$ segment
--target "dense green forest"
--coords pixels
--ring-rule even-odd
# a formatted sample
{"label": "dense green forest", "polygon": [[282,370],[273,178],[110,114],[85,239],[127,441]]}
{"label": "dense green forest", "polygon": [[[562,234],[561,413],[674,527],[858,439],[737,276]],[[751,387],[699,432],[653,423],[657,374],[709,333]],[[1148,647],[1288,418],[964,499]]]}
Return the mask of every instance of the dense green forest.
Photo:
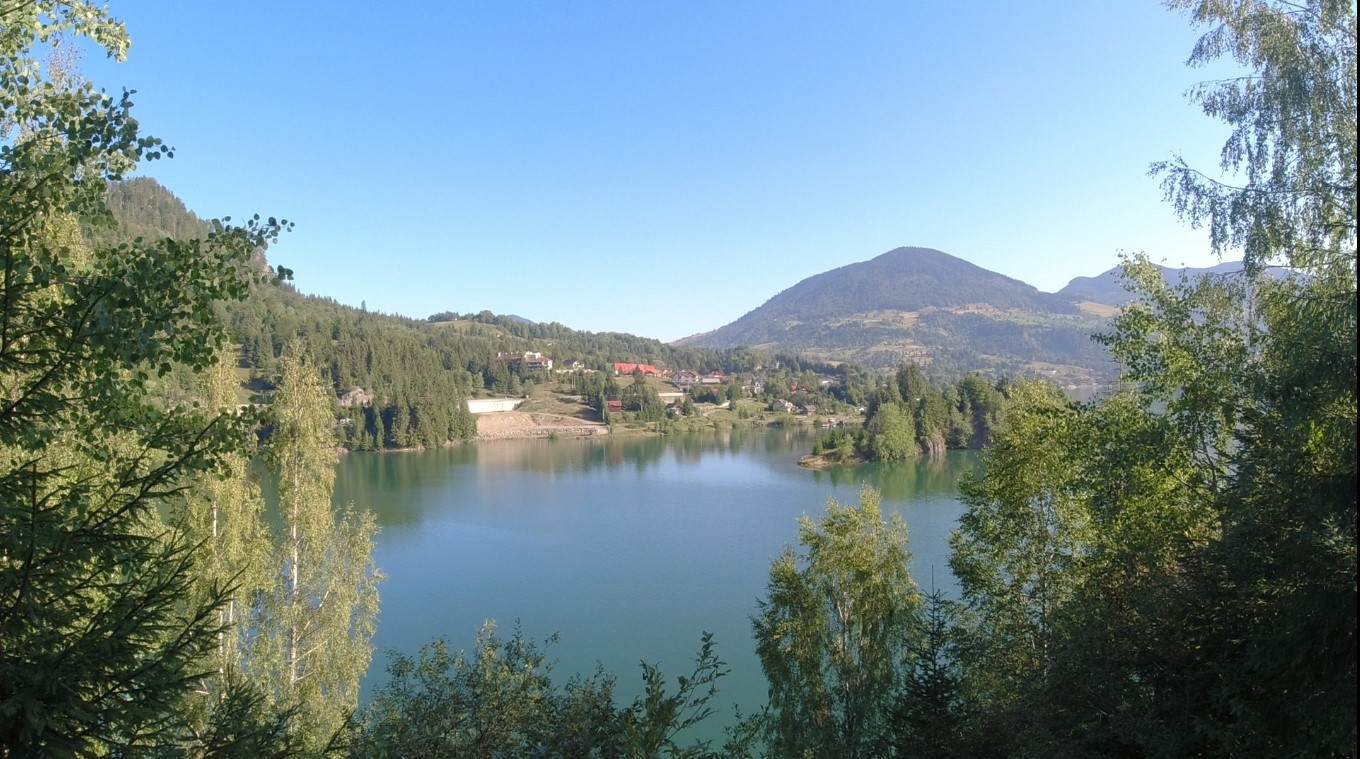
{"label": "dense green forest", "polygon": [[916,364],[904,364],[889,381],[877,383],[870,392],[863,428],[835,430],[817,441],[812,453],[834,463],[849,463],[863,460],[896,461],[912,458],[923,453],[934,455],[949,449],[981,449],[987,447],[1003,427],[1013,391],[1013,382],[1006,380],[992,382],[977,374],[971,374],[952,384],[933,384]]}
{"label": "dense green forest", "polygon": [[[80,36],[121,57],[129,36],[107,11],[87,3],[40,0],[0,7],[0,487],[0,757],[562,756],[571,757],[1356,756],[1356,15],[1349,1],[1174,0],[1208,29],[1191,61],[1231,55],[1251,76],[1206,84],[1192,93],[1204,110],[1233,127],[1222,156],[1241,184],[1222,184],[1177,159],[1154,166],[1177,213],[1210,229],[1215,248],[1245,252],[1246,276],[1169,286],[1158,269],[1135,257],[1125,268],[1137,295],[1101,339],[1122,367],[1118,385],[1091,404],[1074,404],[1046,383],[969,378],[936,387],[911,365],[882,381],[846,367],[813,367],[745,352],[686,352],[628,336],[590,335],[495,315],[419,321],[368,313],[293,292],[260,255],[289,225],[279,220],[177,225],[174,203],[126,198],[159,191],[144,183],[119,184],[140,162],[168,155],[131,117],[129,95],[109,95],[82,81],[53,43]],[[730,726],[723,746],[692,742],[687,729],[713,716],[709,704],[726,671],[707,635],[699,637],[694,670],[673,680],[645,666],[643,695],[621,704],[608,672],[554,679],[547,648],[488,626],[469,653],[453,653],[442,640],[389,662],[390,680],[361,708],[357,680],[369,666],[378,600],[371,514],[332,506],[338,397],[356,384],[374,393],[371,411],[346,410],[351,446],[431,444],[468,433],[466,418],[433,406],[500,386],[495,351],[537,349],[548,341],[591,362],[644,359],[766,375],[766,380],[872,406],[865,441],[886,459],[949,441],[989,442],[981,471],[964,485],[967,509],[950,541],[959,598],[922,593],[910,575],[907,525],[884,517],[875,491],[801,521],[797,541],[771,562],[766,595],[753,608],[752,627],[770,698]],[[279,518],[265,520],[254,461],[279,481]],[[241,404],[242,380],[253,382],[258,402]],[[118,213],[150,209],[120,228]],[[819,380],[840,370],[839,391]]]}

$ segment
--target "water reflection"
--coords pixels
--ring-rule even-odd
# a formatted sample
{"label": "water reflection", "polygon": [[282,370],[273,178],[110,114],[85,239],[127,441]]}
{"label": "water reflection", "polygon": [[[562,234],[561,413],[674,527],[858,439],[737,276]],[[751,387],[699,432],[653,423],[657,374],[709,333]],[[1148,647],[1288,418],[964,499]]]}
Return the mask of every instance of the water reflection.
{"label": "water reflection", "polygon": [[927,497],[954,496],[960,475],[973,467],[977,456],[963,451],[939,456],[923,456],[911,461],[884,463],[868,463],[853,467],[836,467],[815,471],[814,477],[819,482],[824,478],[837,487],[851,486],[863,482],[871,484],[881,492],[885,501],[895,502]]}
{"label": "water reflection", "polygon": [[734,430],[672,436],[493,441],[416,453],[355,454],[342,457],[337,470],[337,501],[353,501],[374,511],[381,527],[374,556],[385,575],[376,646],[410,652],[437,635],[449,636],[455,647],[467,647],[484,619],[520,620],[533,637],[561,632],[560,673],[589,671],[598,661],[620,676],[621,697],[632,698],[638,660],[656,662],[673,675],[688,670],[701,631],[712,631],[732,672],[720,697],[719,713],[728,715],[730,703],[758,709],[766,694],[750,635],[750,617],[768,582],[769,561],[796,538],[798,516],[821,514],[828,497],[852,503],[863,481],[883,490],[885,511],[903,514],[909,526],[914,576],[927,587],[932,570],[947,576],[947,536],[962,509],[952,489],[958,475],[973,465],[975,455],[954,453],[933,460],[811,471],[796,466],[815,439],[810,430]]}
{"label": "water reflection", "polygon": [[[634,494],[658,487],[671,487],[698,478],[710,485],[744,489],[774,482],[807,483],[817,491],[855,493],[863,482],[879,489],[887,505],[942,498],[953,501],[958,477],[974,465],[976,454],[957,452],[903,462],[808,470],[796,466],[797,459],[809,451],[815,439],[814,431],[799,429],[732,429],[713,432],[654,436],[632,436],[488,441],[428,451],[396,453],[357,453],[344,456],[337,467],[336,502],[351,502],[374,511],[382,529],[418,529],[427,518],[447,516],[451,509],[503,510],[519,508],[516,499],[562,501],[579,483],[593,484],[584,497],[611,498],[622,495],[620,476],[626,476],[627,491]],[[802,510],[813,514],[826,502],[824,497],[801,502]],[[506,472],[530,476],[506,479]]]}
{"label": "water reflection", "polygon": [[697,462],[706,455],[737,455],[758,442],[767,454],[805,453],[813,440],[811,432],[796,430],[768,430],[757,428],[681,433],[663,436],[649,435],[606,435],[581,438],[483,441],[434,451],[377,454],[369,453],[350,454],[342,464],[340,489],[353,493],[357,500],[375,489],[419,487],[430,479],[433,470],[470,464],[554,475],[568,473],[588,473],[594,470],[627,467],[640,475],[667,460]]}

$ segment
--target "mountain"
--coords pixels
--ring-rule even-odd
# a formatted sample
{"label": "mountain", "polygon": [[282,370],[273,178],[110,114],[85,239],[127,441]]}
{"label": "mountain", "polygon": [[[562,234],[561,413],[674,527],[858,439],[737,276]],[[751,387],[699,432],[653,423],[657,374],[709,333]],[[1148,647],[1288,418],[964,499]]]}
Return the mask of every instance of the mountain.
{"label": "mountain", "polygon": [[[1129,302],[1133,297],[1124,287],[1120,277],[1121,267],[1116,267],[1094,277],[1075,277],[1055,295],[1071,302],[1091,302],[1113,306],[1121,306]],[[1243,263],[1239,261],[1221,263],[1213,267],[1199,268],[1187,267],[1177,268],[1161,267],[1164,279],[1170,284],[1178,283],[1182,275],[1192,278],[1204,275],[1221,275],[1237,273],[1243,271]]]}
{"label": "mountain", "polygon": [[722,328],[682,340],[680,344],[718,348],[750,347],[888,368],[909,360],[925,364],[932,374],[945,378],[976,370],[990,370],[1002,373],[1039,372],[1068,384],[1092,384],[1108,379],[1113,367],[1107,354],[1089,336],[1103,327],[1104,318],[1081,309],[1068,298],[1042,292],[1029,285],[931,248],[906,247],[810,277],[775,295],[763,305]]}
{"label": "mountain", "polygon": [[868,261],[852,264],[811,277],[776,295],[760,308],[729,325],[739,329],[771,318],[818,319],[842,315],[850,305],[869,311],[883,310],[916,311],[927,308],[954,308],[984,302],[1001,309],[1021,308],[1056,313],[1076,313],[1075,307],[1067,300],[1043,293],[1027,284],[984,269],[954,256],[929,248],[901,247]]}

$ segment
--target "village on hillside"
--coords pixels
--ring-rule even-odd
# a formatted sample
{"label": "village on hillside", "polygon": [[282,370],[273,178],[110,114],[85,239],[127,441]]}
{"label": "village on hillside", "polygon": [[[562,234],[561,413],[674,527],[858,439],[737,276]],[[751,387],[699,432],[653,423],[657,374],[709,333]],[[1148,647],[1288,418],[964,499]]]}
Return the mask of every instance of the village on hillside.
{"label": "village on hillside", "polygon": [[758,366],[752,371],[727,374],[720,371],[665,367],[649,363],[617,362],[595,369],[576,359],[557,360],[539,351],[497,353],[497,358],[515,378],[520,393],[468,399],[468,408],[477,418],[478,439],[599,435],[610,431],[690,429],[741,424],[796,424],[829,427],[860,421],[863,407],[837,395],[843,384],[839,377],[809,372],[792,373],[777,366]]}

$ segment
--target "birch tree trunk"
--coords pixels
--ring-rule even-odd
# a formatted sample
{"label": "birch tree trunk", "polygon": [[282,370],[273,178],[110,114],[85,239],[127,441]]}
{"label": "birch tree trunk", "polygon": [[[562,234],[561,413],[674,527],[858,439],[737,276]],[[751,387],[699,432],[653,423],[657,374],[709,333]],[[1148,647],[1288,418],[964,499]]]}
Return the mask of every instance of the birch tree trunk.
{"label": "birch tree trunk", "polygon": [[305,742],[315,746],[325,745],[358,705],[358,680],[366,671],[372,655],[372,639],[377,613],[379,575],[372,561],[375,518],[350,506],[337,510],[332,505],[337,454],[334,433],[333,396],[307,358],[289,350],[282,361],[281,375],[273,401],[273,429],[269,445],[269,460],[279,481],[279,512],[285,522],[274,565],[281,584],[268,598],[269,673],[275,695],[284,704],[299,707],[297,730]]}

